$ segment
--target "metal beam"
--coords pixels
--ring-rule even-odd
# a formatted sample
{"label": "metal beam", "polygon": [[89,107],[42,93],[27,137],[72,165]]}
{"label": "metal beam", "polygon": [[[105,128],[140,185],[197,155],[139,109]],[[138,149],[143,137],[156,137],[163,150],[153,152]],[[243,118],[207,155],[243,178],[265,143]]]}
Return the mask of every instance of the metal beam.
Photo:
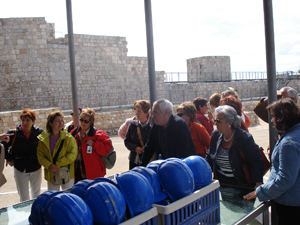
{"label": "metal beam", "polygon": [[70,73],[71,79],[72,97],[73,109],[73,113],[74,125],[75,127],[79,126],[78,104],[77,87],[76,75],[75,58],[74,44],[73,31],[72,12],[72,7],[71,0],[66,0],[67,19],[68,27],[68,37],[69,53],[70,69],[71,75]]}
{"label": "metal beam", "polygon": [[[268,86],[268,102],[269,104],[277,100],[276,83],[276,73],[275,52],[274,29],[273,21],[273,17],[272,0],[264,0],[263,3],[264,9],[264,13],[265,35],[266,57],[267,76]],[[271,121],[271,116],[269,112],[269,139],[271,154],[275,145],[275,142],[273,138],[278,136],[277,132],[274,127],[273,123]]]}
{"label": "metal beam", "polygon": [[148,63],[149,81],[150,99],[151,107],[153,104],[157,99],[156,87],[155,72],[155,65],[154,52],[153,35],[152,16],[151,4],[151,0],[144,0],[145,16],[146,29],[147,43],[147,55]]}

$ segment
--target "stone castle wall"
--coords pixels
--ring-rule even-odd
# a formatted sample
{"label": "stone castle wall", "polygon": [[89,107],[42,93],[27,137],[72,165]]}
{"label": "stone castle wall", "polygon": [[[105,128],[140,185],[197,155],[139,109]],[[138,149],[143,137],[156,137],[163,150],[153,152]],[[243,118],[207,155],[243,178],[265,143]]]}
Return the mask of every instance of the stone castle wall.
{"label": "stone castle wall", "polygon": [[[36,108],[55,107],[60,107],[64,109],[68,109],[72,108],[69,58],[68,45],[68,37],[55,39],[54,34],[54,24],[47,23],[44,18],[10,18],[8,19],[0,19],[0,76],[3,84],[0,90],[1,100],[0,111],[15,110],[26,107]],[[132,103],[136,100],[136,91],[140,91],[144,92],[145,98],[149,98],[148,66],[146,57],[127,57],[127,42],[125,37],[119,37],[84,35],[74,34],[74,42],[76,69],[78,97],[80,106],[98,107],[100,106],[121,105],[128,102]],[[163,72],[157,72],[156,82],[158,89],[161,89],[164,82]],[[128,95],[125,103],[123,92],[134,91],[135,93]]]}
{"label": "stone castle wall", "polygon": [[187,66],[188,80],[189,82],[206,81],[213,81],[230,80],[231,78],[230,56],[207,56],[206,57],[202,57],[189,59],[187,61]]}
{"label": "stone castle wall", "polygon": [[[54,24],[47,23],[44,18],[9,18],[0,20],[0,75],[2,86],[0,90],[0,112],[19,110],[28,107],[33,109],[54,108],[60,108],[64,110],[72,109],[72,102],[68,42],[68,37],[55,39]],[[78,101],[79,107],[99,107],[108,106],[131,105],[138,99],[149,99],[149,89],[148,66],[147,57],[127,57],[127,42],[125,37],[117,37],[74,34],[74,40]],[[206,56],[187,60],[188,83],[164,83],[164,71],[156,71],[156,86],[158,98],[166,98],[177,104],[200,96],[208,99],[213,93],[220,93],[232,86],[237,90],[241,98],[252,96],[258,97],[267,95],[267,81],[250,81],[230,82],[230,56]],[[229,82],[218,82],[221,78]],[[292,85],[300,85],[295,80]]]}
{"label": "stone castle wall", "polygon": [[[0,20],[0,76],[3,84],[0,90],[0,111],[18,110],[27,107],[38,109],[43,108],[59,107],[64,110],[72,108],[72,103],[68,43],[68,37],[55,39],[54,24],[47,23],[44,18],[9,18]],[[117,37],[74,34],[74,39],[78,100],[79,107],[95,107],[121,105],[131,105],[136,99],[149,99],[148,65],[146,57],[127,57],[127,42],[125,37]],[[226,56],[214,56],[210,57],[203,57],[187,60],[188,66],[189,83],[183,84],[164,84],[164,71],[156,72],[156,85],[158,98],[167,98],[179,103],[183,100],[190,100],[198,96],[208,97],[215,92],[221,92],[228,88],[229,83],[216,82],[194,83],[194,81],[217,80],[225,74],[230,74],[230,58]],[[231,86],[243,91],[253,87],[252,82],[239,82],[238,84],[230,83]],[[264,89],[265,82],[260,82],[256,88]],[[197,71],[198,65],[200,70]]]}

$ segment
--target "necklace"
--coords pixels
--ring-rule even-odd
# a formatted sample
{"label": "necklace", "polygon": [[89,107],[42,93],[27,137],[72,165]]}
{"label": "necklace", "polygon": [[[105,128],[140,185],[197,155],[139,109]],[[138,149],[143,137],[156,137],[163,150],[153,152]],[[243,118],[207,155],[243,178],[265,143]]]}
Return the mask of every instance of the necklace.
{"label": "necklace", "polygon": [[223,140],[226,142],[232,141],[231,140],[233,137],[235,133],[235,130],[229,139],[225,139],[225,135],[223,135]]}

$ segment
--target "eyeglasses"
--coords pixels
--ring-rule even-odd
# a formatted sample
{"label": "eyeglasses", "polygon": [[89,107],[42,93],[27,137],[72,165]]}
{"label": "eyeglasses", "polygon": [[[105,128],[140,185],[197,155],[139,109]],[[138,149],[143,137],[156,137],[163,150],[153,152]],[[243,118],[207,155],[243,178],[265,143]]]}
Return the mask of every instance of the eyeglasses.
{"label": "eyeglasses", "polygon": [[214,122],[221,123],[223,119],[214,119]]}
{"label": "eyeglasses", "polygon": [[181,117],[186,114],[182,113],[178,113],[177,116]]}
{"label": "eyeglasses", "polygon": [[80,122],[83,122],[87,124],[91,122],[90,121],[82,119],[80,119]]}

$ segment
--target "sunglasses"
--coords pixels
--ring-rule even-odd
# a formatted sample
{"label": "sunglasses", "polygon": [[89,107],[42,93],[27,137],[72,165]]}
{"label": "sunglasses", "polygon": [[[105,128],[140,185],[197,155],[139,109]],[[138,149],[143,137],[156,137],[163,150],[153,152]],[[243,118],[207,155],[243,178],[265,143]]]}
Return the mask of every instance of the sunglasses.
{"label": "sunglasses", "polygon": [[181,117],[186,114],[182,113],[178,113],[177,116]]}
{"label": "sunglasses", "polygon": [[91,122],[90,121],[82,119],[80,119],[80,122],[83,122],[87,124]]}
{"label": "sunglasses", "polygon": [[221,119],[214,119],[214,122],[221,123],[223,119],[219,120]]}

